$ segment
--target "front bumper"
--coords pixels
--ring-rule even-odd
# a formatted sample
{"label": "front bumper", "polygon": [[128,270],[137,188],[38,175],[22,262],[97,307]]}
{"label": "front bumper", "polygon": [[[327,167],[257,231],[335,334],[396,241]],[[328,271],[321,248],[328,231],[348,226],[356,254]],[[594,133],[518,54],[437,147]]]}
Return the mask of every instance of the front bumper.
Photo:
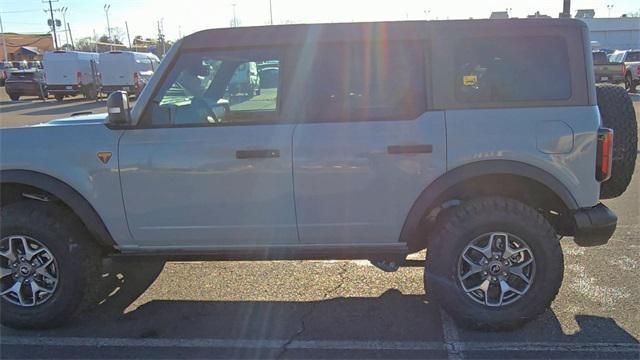
{"label": "front bumper", "polygon": [[574,240],[577,245],[586,247],[603,245],[607,243],[612,236],[617,226],[617,216],[607,207],[604,204],[600,203],[592,208],[585,208],[577,210],[573,215],[575,226]]}

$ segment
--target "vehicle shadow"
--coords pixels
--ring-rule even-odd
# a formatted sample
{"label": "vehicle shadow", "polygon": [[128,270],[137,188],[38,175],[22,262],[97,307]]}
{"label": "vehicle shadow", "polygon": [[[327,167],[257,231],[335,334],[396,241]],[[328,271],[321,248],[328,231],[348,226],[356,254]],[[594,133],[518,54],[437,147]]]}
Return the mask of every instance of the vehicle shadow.
{"label": "vehicle shadow", "polygon": [[[101,302],[96,309],[84,313],[64,328],[44,331],[16,331],[18,336],[80,337],[130,339],[188,339],[243,340],[253,341],[253,346],[227,349],[223,357],[282,357],[304,358],[309,357],[400,357],[447,357],[446,347],[461,344],[481,344],[485,348],[464,350],[473,357],[514,358],[514,350],[499,350],[513,344],[541,344],[552,349],[518,350],[518,357],[566,358],[570,357],[611,358],[612,350],[592,345],[600,343],[627,345],[621,355],[628,358],[637,354],[639,341],[610,318],[578,314],[575,318],[580,330],[570,335],[565,334],[555,313],[548,311],[540,318],[515,331],[490,333],[457,330],[459,338],[451,340],[445,337],[439,308],[423,296],[403,294],[395,289],[389,289],[378,297],[339,297],[316,301],[199,301],[160,299],[151,301],[132,309],[127,309],[152,283],[163,268],[163,263],[134,262],[109,275],[111,295]],[[359,347],[363,343],[372,344],[432,344],[431,348],[411,352],[388,349],[359,351],[352,354],[350,344]],[[589,345],[588,350],[574,352],[561,349],[569,343]],[[294,340],[299,343],[312,344],[307,348],[283,349]],[[342,342],[338,353],[332,351],[332,342]],[[150,352],[148,357],[157,357],[158,353]],[[280,350],[274,343],[284,346]],[[494,345],[498,350],[490,350]]]}
{"label": "vehicle shadow", "polygon": [[[56,108],[51,110],[57,110],[61,111],[60,113],[68,113],[67,109],[69,104],[100,104],[100,102],[96,103],[95,101],[89,102],[83,98],[67,99],[61,103],[49,98],[46,102],[36,98],[32,99],[29,99],[17,101],[4,101],[0,102],[0,113],[19,112],[17,111],[31,110],[56,106]],[[24,115],[39,115],[37,114],[25,113]],[[105,106],[105,102],[101,102],[101,106]]]}

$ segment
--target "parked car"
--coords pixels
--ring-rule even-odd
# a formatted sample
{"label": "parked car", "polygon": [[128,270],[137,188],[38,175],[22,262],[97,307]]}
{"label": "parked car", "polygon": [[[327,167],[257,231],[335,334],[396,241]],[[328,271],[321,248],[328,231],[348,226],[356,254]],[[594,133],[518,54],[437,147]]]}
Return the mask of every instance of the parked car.
{"label": "parked car", "polygon": [[19,69],[14,68],[12,63],[10,62],[0,62],[0,86],[4,86],[5,82],[8,77],[10,72],[14,71]]}
{"label": "parked car", "polygon": [[42,69],[44,68],[41,62],[42,61],[29,61],[28,64],[28,68],[31,69]]}
{"label": "parked car", "polygon": [[97,63],[99,58],[97,53],[80,52],[72,51],[61,51],[45,52],[43,60],[48,91],[55,96],[56,100],[63,101],[65,96],[72,96],[83,95],[89,99],[96,99],[97,97],[99,84],[98,80]]}
{"label": "parked car", "polygon": [[145,53],[122,51],[112,51],[99,54],[99,64],[98,68],[101,79],[101,91],[107,93],[119,90],[127,91],[130,94],[137,96],[142,90],[158,66],[160,62],[159,58],[155,55],[150,53]]}
{"label": "parked car", "polygon": [[228,90],[231,95],[239,95],[254,96],[260,94],[260,79],[258,75],[258,70],[256,62],[248,62],[240,65],[234,73],[228,86]]}
{"label": "parked car", "polygon": [[617,51],[610,55],[613,62],[624,63],[625,69],[625,88],[631,92],[636,92],[636,88],[640,82],[640,50],[625,50],[621,51]]}
{"label": "parked car", "polygon": [[[0,129],[0,190],[0,258],[2,266],[0,321],[13,327],[51,327],[69,320],[83,306],[100,301],[107,256],[164,260],[367,259],[385,271],[396,271],[407,255],[428,248],[424,279],[430,295],[462,326],[492,330],[514,328],[530,321],[547,309],[560,289],[564,270],[561,237],[570,235],[579,246],[605,245],[616,229],[617,216],[599,200],[620,196],[628,187],[637,154],[637,124],[630,96],[622,87],[594,84],[587,26],[575,19],[528,19],[496,21],[395,22],[277,26],[205,30],[177,40],[131,109],[125,92],[112,92],[107,101],[108,113],[67,118],[32,127]],[[278,64],[278,85],[267,96],[251,97],[233,103],[226,100],[237,69],[268,61]]]}
{"label": "parked car", "polygon": [[5,91],[12,101],[18,101],[23,96],[35,96],[43,99],[48,97],[48,93],[44,76],[44,72],[36,69],[30,70],[17,70],[10,73],[5,84]]}
{"label": "parked car", "polygon": [[610,62],[605,52],[601,51],[595,51],[592,53],[593,59],[595,78],[597,83],[608,83],[617,84],[624,83],[626,70],[624,63],[620,62]]}

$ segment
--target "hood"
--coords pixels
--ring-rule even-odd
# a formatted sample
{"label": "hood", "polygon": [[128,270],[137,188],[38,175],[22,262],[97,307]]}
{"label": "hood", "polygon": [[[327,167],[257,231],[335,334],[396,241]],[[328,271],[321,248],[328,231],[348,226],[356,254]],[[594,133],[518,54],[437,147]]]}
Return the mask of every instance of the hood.
{"label": "hood", "polygon": [[66,118],[58,119],[50,121],[46,123],[39,124],[33,126],[60,126],[79,125],[102,124],[106,123],[107,117],[107,113],[102,113],[100,114],[94,114],[73,116]]}

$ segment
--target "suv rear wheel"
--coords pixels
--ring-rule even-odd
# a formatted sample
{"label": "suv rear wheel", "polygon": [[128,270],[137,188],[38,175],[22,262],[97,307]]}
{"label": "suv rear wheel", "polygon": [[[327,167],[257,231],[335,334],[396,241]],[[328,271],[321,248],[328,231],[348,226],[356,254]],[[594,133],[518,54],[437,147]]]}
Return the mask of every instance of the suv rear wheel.
{"label": "suv rear wheel", "polygon": [[428,248],[425,275],[425,288],[461,326],[474,329],[499,330],[515,328],[535,318],[549,306],[559,291],[563,276],[563,257],[558,238],[553,228],[545,218],[534,209],[516,200],[498,197],[492,197],[469,201],[443,215]]}
{"label": "suv rear wheel", "polygon": [[0,284],[1,320],[4,325],[23,328],[43,328],[56,326],[68,320],[79,308],[87,292],[88,280],[98,278],[99,250],[90,240],[90,236],[80,221],[68,210],[55,204],[29,200],[5,206],[0,210]]}

